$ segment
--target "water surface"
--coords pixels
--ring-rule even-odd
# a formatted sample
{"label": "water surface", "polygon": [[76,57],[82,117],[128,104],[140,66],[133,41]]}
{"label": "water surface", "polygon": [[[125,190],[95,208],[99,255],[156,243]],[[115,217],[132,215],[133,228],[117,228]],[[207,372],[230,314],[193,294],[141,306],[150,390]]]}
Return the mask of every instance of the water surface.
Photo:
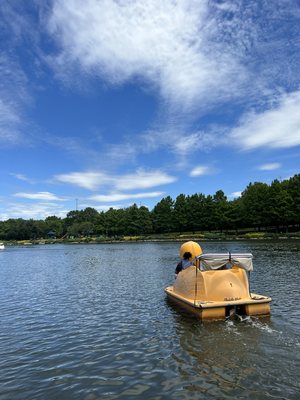
{"label": "water surface", "polygon": [[12,247],[0,252],[0,313],[1,317],[0,336],[0,400],[47,399],[158,399],[299,399],[300,346],[299,331],[300,326],[299,295],[300,272],[299,267],[300,243],[296,241],[266,242],[249,242],[203,243],[204,252],[236,251],[252,252],[254,256],[254,271],[251,275],[251,291],[273,297],[271,318],[247,318],[243,321],[233,320],[203,323],[192,316],[186,315],[177,307],[167,301],[163,289],[172,283],[179,247],[179,243],[141,243],[98,245],[57,245],[22,247]]}

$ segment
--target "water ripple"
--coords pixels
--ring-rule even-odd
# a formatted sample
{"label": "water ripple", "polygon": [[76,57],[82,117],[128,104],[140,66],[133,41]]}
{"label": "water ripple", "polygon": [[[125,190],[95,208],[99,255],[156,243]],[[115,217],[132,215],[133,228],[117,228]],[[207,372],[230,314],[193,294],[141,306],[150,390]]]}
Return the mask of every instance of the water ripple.
{"label": "water ripple", "polygon": [[121,244],[85,246],[79,245],[70,247],[61,245],[24,248],[11,248],[0,254],[0,309],[1,317],[0,340],[0,400],[81,399],[85,400],[112,399],[231,399],[297,399],[300,388],[298,383],[299,367],[299,278],[298,259],[300,245],[296,243],[252,243],[205,243],[205,251],[224,251],[225,246],[233,251],[249,251],[254,254],[255,270],[251,277],[252,291],[273,296],[271,318],[252,318],[203,323],[170,304],[165,298],[163,288],[171,283],[179,245],[170,243]]}

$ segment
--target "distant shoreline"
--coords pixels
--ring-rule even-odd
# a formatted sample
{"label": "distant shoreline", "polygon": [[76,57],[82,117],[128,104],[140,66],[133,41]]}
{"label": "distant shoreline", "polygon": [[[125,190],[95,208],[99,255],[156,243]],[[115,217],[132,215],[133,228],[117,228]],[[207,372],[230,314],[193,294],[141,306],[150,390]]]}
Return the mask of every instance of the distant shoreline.
{"label": "distant shoreline", "polygon": [[216,234],[210,233],[207,238],[207,235],[188,235],[184,234],[176,237],[172,235],[154,236],[135,236],[117,237],[113,238],[109,237],[89,237],[61,239],[52,238],[50,239],[39,239],[11,241],[1,241],[7,246],[22,246],[60,244],[83,244],[128,243],[162,242],[160,243],[169,242],[184,242],[192,240],[198,242],[211,242],[234,241],[251,241],[292,240],[300,240],[300,236],[299,232],[286,234],[262,233],[257,232],[241,235],[236,235]]}

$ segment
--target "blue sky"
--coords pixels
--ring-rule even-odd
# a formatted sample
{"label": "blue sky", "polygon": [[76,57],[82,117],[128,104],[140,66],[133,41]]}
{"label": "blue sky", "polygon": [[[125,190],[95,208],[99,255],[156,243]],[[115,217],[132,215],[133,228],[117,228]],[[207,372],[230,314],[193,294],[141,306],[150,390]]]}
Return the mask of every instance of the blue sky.
{"label": "blue sky", "polygon": [[0,204],[0,219],[17,218],[44,218],[50,215],[65,216],[68,211],[89,206],[102,210],[129,206],[134,203],[152,208],[162,197],[196,193],[213,194],[221,188],[230,200],[240,194],[250,182],[258,181],[270,183],[275,179],[286,179],[300,171],[300,2],[292,0],[254,1],[138,0],[64,0],[42,1],[2,0],[0,4],[0,175],[1,181]]}

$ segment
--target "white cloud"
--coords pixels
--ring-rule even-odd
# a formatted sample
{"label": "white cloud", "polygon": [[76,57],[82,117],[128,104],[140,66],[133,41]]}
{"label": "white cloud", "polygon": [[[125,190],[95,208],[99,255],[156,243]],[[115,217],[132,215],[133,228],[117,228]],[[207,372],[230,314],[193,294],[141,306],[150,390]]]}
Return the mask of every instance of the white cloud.
{"label": "white cloud", "polygon": [[187,133],[185,129],[179,130],[175,121],[172,129],[152,131],[146,132],[139,136],[140,141],[138,145],[141,151],[146,153],[155,151],[162,148],[166,151],[174,154],[180,158],[180,166],[184,165],[188,160],[190,155],[194,155],[196,151],[209,151],[216,146],[222,144],[224,141],[224,137],[218,132],[217,134],[215,128],[214,128],[207,132],[200,131]]}
{"label": "white cloud", "polygon": [[176,138],[173,137],[172,144],[173,151],[178,155],[185,156],[194,152],[197,150],[207,150],[211,148],[216,145],[217,141],[217,137],[212,133],[207,133],[200,131],[202,132],[195,132],[188,134],[178,134]]}
{"label": "white cloud", "polygon": [[92,200],[100,202],[108,202],[121,201],[131,199],[139,199],[150,198],[159,197],[163,195],[163,192],[147,192],[143,193],[128,194],[120,193],[116,193],[105,195],[95,195],[88,198]]}
{"label": "white cloud", "polygon": [[232,198],[236,198],[241,197],[242,193],[242,191],[238,191],[231,193],[228,197]]}
{"label": "white cloud", "polygon": [[172,183],[176,181],[176,178],[158,170],[146,171],[142,169],[138,169],[135,173],[121,176],[115,179],[115,188],[118,190],[144,189],[163,185]]}
{"label": "white cloud", "polygon": [[7,104],[6,101],[0,98],[0,143],[15,142],[19,140],[20,133],[19,132],[20,118],[17,110],[15,106],[11,104]]}
{"label": "white cloud", "polygon": [[176,178],[161,171],[151,170],[153,171],[146,171],[142,169],[138,169],[135,173],[116,176],[110,176],[105,173],[92,171],[86,172],[74,172],[67,174],[57,175],[54,177],[54,181],[75,185],[90,190],[96,190],[102,186],[108,186],[116,190],[121,190],[144,189],[162,185],[171,183],[176,181]]}
{"label": "white cloud", "polygon": [[201,176],[204,175],[208,175],[212,173],[213,173],[213,169],[211,167],[202,165],[200,165],[195,167],[191,170],[189,175],[193,177]]}
{"label": "white cloud", "polygon": [[6,203],[4,210],[0,212],[1,220],[6,220],[10,218],[37,219],[44,219],[49,216],[54,215],[64,218],[69,211],[64,208],[60,204],[52,203],[46,203],[38,203],[32,204],[28,208],[28,204],[12,203]]}
{"label": "white cloud", "polygon": [[266,111],[257,113],[250,113],[243,118],[239,126],[230,133],[229,138],[234,141],[237,145],[246,150],[249,150],[261,147],[275,148],[288,148],[300,145],[300,91],[283,95],[280,99],[275,107]]}
{"label": "white cloud", "polygon": [[61,52],[56,59],[56,66],[61,72],[70,70],[75,63],[85,73],[100,76],[112,84],[120,84],[137,77],[142,77],[159,90],[162,97],[170,103],[186,108],[202,105],[197,101],[202,98],[206,98],[206,104],[219,99],[220,93],[226,93],[226,97],[231,97],[236,83],[245,77],[243,68],[229,46],[225,42],[221,43],[222,35],[219,31],[220,21],[210,14],[209,3],[196,0],[165,1],[157,0],[146,0],[142,1],[130,0],[123,2],[107,0],[86,0],[83,7],[80,0],[59,1],[55,0],[49,23],[49,32],[57,38]]}
{"label": "white cloud", "polygon": [[107,204],[105,205],[101,205],[95,206],[97,207],[91,206],[94,208],[99,212],[103,211],[104,212],[105,212],[112,208],[115,209],[119,209],[127,207],[125,205],[117,204],[109,205],[111,204]]}
{"label": "white cloud", "polygon": [[20,192],[14,194],[14,197],[24,198],[34,200],[44,200],[49,201],[56,200],[54,201],[60,200],[58,201],[63,201],[66,199],[61,198],[49,192],[45,192],[29,193]]}
{"label": "white cloud", "polygon": [[278,169],[282,166],[281,165],[280,163],[269,163],[261,165],[257,168],[260,170],[265,171],[270,171]]}
{"label": "white cloud", "polygon": [[104,173],[98,172],[88,171],[90,172],[74,172],[66,174],[62,174],[54,176],[54,180],[63,183],[71,184],[77,186],[87,189],[92,190],[96,190],[97,188],[110,182],[110,178]]}
{"label": "white cloud", "polygon": [[[23,112],[21,109],[22,103],[16,99],[13,99],[14,96],[12,92],[8,95],[3,93],[0,86],[0,145],[13,145],[19,143],[24,140],[23,133],[23,126],[22,124]],[[0,76],[1,74],[1,67],[0,69]]]}
{"label": "white cloud", "polygon": [[11,175],[18,179],[22,181],[24,181],[28,183],[33,184],[36,182],[30,178],[29,178],[22,174],[18,173],[12,173],[9,175]]}
{"label": "white cloud", "polygon": [[27,80],[20,66],[8,56],[4,55],[4,51],[0,56],[0,74],[1,78],[0,93],[0,145],[14,144],[19,142],[24,139],[22,134],[26,123],[24,116],[24,108],[31,100],[28,93],[27,86]]}

